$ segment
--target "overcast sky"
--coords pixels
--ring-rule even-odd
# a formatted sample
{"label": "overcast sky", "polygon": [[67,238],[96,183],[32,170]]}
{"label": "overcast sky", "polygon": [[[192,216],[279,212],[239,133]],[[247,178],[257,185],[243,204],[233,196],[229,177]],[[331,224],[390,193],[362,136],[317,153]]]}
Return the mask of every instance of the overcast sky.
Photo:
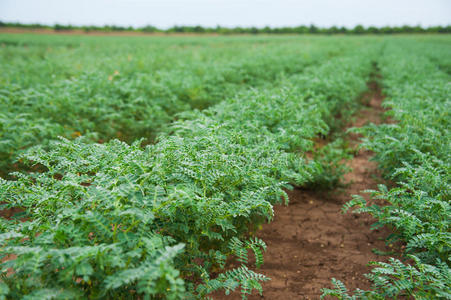
{"label": "overcast sky", "polygon": [[388,25],[419,25],[426,26],[451,24],[451,0],[268,0],[0,0],[0,21],[29,23],[87,25],[101,25],[142,26],[150,24],[158,27],[165,28],[175,25],[232,26],[289,26],[314,24],[320,26],[330,26],[334,25],[352,27],[357,24],[381,26]]}

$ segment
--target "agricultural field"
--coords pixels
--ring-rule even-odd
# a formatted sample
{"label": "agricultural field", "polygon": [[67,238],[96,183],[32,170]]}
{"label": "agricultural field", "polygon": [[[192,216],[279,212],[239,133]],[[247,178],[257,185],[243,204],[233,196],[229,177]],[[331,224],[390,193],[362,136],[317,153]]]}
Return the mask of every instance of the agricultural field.
{"label": "agricultural field", "polygon": [[[268,299],[285,298],[391,299],[404,298],[428,299],[451,298],[451,152],[451,98],[451,39],[450,35],[339,36],[111,36],[0,34],[0,256],[2,260],[0,299],[215,299],[260,298],[259,293]],[[370,228],[378,232],[378,250],[359,236],[371,236]],[[320,277],[315,270],[323,271],[326,260],[327,278]],[[345,255],[350,261],[331,269]],[[365,227],[353,226],[359,220],[365,220]],[[345,238],[355,233],[352,244]],[[316,218],[315,209],[325,216]],[[334,219],[327,229],[322,226]]]}

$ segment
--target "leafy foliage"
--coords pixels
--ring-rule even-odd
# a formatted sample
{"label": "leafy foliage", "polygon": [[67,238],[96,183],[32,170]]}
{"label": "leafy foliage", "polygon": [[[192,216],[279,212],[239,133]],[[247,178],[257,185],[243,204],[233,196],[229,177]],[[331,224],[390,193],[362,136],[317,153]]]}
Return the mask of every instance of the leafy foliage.
{"label": "leafy foliage", "polygon": [[81,135],[90,137],[92,141],[103,142],[115,138],[128,142],[143,138],[152,143],[158,133],[176,118],[176,114],[193,109],[204,109],[234,96],[240,91],[265,86],[277,85],[284,77],[301,72],[305,67],[320,62],[324,57],[335,56],[351,46],[339,41],[332,47],[322,39],[311,44],[291,38],[277,40],[240,38],[216,40],[197,38],[187,40],[178,38],[141,38],[137,39],[74,37],[0,35],[0,62],[4,67],[0,76],[0,165],[3,175],[20,167],[11,164],[16,162],[18,154],[28,147],[36,145],[47,145],[49,141],[61,136],[72,139]]}
{"label": "leafy foliage", "polygon": [[[424,55],[425,50],[429,57],[439,58],[434,47],[421,47],[417,49],[405,41],[391,44],[386,49],[380,64],[385,91],[388,97],[385,105],[391,108],[389,115],[397,121],[395,124],[371,125],[359,131],[365,135],[363,146],[375,152],[375,159],[390,179],[396,182],[397,186],[390,188],[380,184],[378,191],[369,191],[375,199],[384,199],[387,205],[379,206],[374,204],[369,207],[363,197],[357,196],[344,207],[344,209],[357,208],[356,212],[368,212],[378,220],[374,227],[388,225],[396,229],[392,238],[406,242],[405,254],[414,261],[412,265],[406,265],[397,260],[391,259],[389,264],[376,263],[376,267],[368,277],[374,283],[371,292],[356,291],[355,297],[377,299],[405,296],[421,299],[451,298],[450,278],[451,250],[451,208],[450,203],[451,177],[451,157],[449,151],[451,145],[450,122],[450,76]],[[343,299],[355,299],[348,296],[341,283],[335,282],[335,290],[325,290],[325,295],[333,295]],[[406,54],[408,48],[410,53]]]}
{"label": "leafy foliage", "polygon": [[334,279],[331,281],[335,289],[323,289],[322,297],[331,296],[344,300],[361,299],[395,299],[401,296],[418,299],[447,299],[451,297],[451,291],[449,284],[451,277],[450,269],[445,263],[438,261],[433,265],[422,263],[416,256],[410,256],[415,262],[415,266],[403,264],[400,260],[390,258],[388,263],[377,262],[372,264],[374,267],[370,273],[365,276],[373,282],[372,290],[368,291],[357,289],[352,296],[341,281]]}
{"label": "leafy foliage", "polygon": [[[313,139],[319,135],[327,135],[336,124],[332,116],[336,113],[347,114],[352,110],[354,101],[364,90],[377,48],[363,47],[341,56],[331,58],[323,64],[306,68],[304,74],[281,78],[278,84],[240,92],[234,97],[202,111],[194,110],[179,115],[178,120],[159,136],[156,143],[141,147],[142,139],[130,144],[114,139],[104,143],[90,143],[88,138],[82,137],[71,140],[64,138],[28,149],[19,158],[26,164],[39,166],[41,172],[13,173],[15,180],[0,182],[0,196],[6,203],[5,208],[23,208],[23,212],[10,220],[2,219],[1,252],[4,272],[2,279],[8,286],[7,296],[119,298],[131,295],[174,299],[203,296],[219,288],[229,292],[239,287],[243,297],[255,289],[261,292],[260,282],[268,279],[248,267],[248,252],[253,251],[257,268],[263,263],[264,241],[247,236],[250,230],[273,217],[273,204],[288,200],[285,189],[295,185],[305,185],[318,181],[332,183],[329,161],[307,158],[306,153],[313,150]],[[234,255],[242,265],[236,269],[224,271],[226,259]]]}

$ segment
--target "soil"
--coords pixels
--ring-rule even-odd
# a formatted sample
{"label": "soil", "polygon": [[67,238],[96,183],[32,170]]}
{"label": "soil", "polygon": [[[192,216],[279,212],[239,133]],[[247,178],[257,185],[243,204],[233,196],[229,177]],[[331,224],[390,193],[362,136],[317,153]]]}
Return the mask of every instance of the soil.
{"label": "soil", "polygon": [[[378,256],[371,251],[375,248],[385,252],[393,250],[383,242],[389,233],[387,229],[371,231],[370,226],[375,220],[364,214],[341,213],[342,206],[355,194],[359,194],[368,199],[363,190],[376,188],[383,180],[376,164],[370,160],[372,152],[356,149],[356,156],[348,163],[352,170],[344,178],[345,187],[327,192],[312,191],[297,189],[289,192],[289,206],[274,206],[275,218],[271,223],[265,225],[257,235],[266,242],[268,247],[264,257],[264,263],[259,271],[272,279],[263,284],[263,296],[255,292],[248,299],[320,299],[321,288],[331,288],[331,278],[340,279],[351,290],[369,288],[370,284],[362,274],[369,273],[370,267],[366,265],[371,261],[383,261],[384,257]],[[349,127],[360,127],[370,122],[380,124],[384,110],[381,106],[383,98],[377,84],[369,83],[370,90],[362,99],[366,107],[358,112]],[[212,295],[214,299],[241,299],[238,292],[227,297],[222,293],[216,293]],[[348,134],[347,138],[353,148],[357,148],[359,139],[358,134]]]}

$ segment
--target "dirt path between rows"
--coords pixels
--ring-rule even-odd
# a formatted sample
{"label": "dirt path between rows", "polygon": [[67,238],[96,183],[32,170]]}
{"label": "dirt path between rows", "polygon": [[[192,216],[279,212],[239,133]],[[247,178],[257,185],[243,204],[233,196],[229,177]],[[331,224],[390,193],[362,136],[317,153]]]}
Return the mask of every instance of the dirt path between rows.
{"label": "dirt path between rows", "polygon": [[[372,252],[374,248],[384,251],[391,251],[385,244],[384,238],[389,233],[385,230],[370,230],[370,226],[374,221],[369,215],[342,214],[341,209],[344,203],[351,199],[352,195],[359,194],[366,189],[373,189],[383,181],[375,163],[369,161],[373,153],[363,150],[356,151],[357,155],[348,163],[353,171],[343,176],[346,187],[327,192],[309,191],[299,189],[289,192],[290,201],[288,206],[275,206],[275,219],[269,224],[265,224],[257,235],[267,243],[268,249],[264,256],[264,263],[259,271],[272,279],[263,284],[263,297],[255,293],[248,299],[320,299],[321,288],[331,287],[331,277],[343,281],[350,290],[368,288],[370,284],[363,275],[369,272],[368,262],[383,259]],[[349,127],[360,127],[370,122],[377,124],[381,122],[381,118],[384,111],[381,106],[383,99],[380,89],[374,82],[369,85],[370,90],[362,100],[367,103],[365,108],[358,112]],[[359,137],[355,134],[348,134],[347,139],[353,147],[357,148]],[[213,299],[240,299],[239,293],[227,297],[215,293]]]}

